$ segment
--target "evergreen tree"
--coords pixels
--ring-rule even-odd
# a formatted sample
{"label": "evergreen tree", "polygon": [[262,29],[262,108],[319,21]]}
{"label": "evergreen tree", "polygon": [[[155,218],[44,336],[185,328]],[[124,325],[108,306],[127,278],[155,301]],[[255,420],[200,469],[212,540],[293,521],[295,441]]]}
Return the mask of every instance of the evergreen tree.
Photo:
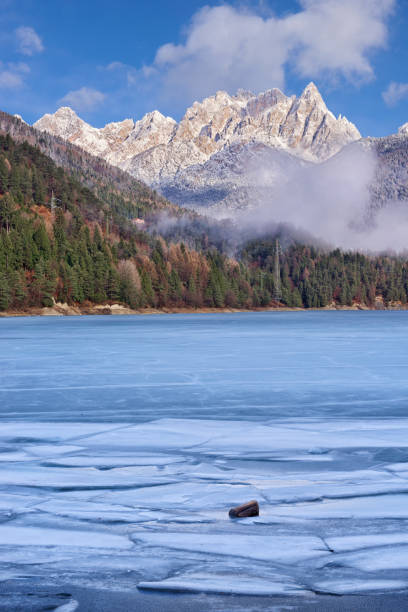
{"label": "evergreen tree", "polygon": [[9,170],[4,157],[0,155],[0,192],[1,194],[5,194],[8,190],[9,182]]}
{"label": "evergreen tree", "polygon": [[11,293],[7,277],[4,273],[0,273],[0,311],[7,310],[11,302]]}
{"label": "evergreen tree", "polygon": [[6,193],[0,200],[0,222],[1,226],[5,228],[8,234],[10,230],[16,215],[16,206],[14,200],[12,196]]}

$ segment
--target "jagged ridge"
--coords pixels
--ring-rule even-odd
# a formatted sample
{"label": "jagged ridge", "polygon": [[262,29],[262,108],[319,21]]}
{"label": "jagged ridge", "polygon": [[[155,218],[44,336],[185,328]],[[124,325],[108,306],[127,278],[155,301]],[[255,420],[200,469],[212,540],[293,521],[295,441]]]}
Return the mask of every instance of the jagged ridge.
{"label": "jagged ridge", "polygon": [[319,161],[327,159],[348,143],[361,138],[358,129],[344,117],[336,118],[327,108],[316,86],[311,82],[299,97],[284,95],[278,88],[256,95],[242,90],[233,96],[221,91],[201,102],[196,102],[188,109],[180,123],[155,111],[146,115],[139,121],[135,122],[131,119],[109,124],[100,129],[91,126],[79,118],[71,109],[64,107],[52,115],[45,115],[34,124],[36,128],[59,136],[127,171],[137,178],[160,188],[161,184],[171,179],[179,172],[194,165],[206,163],[213,155],[234,144],[242,144],[254,142],[287,152],[310,161]]}

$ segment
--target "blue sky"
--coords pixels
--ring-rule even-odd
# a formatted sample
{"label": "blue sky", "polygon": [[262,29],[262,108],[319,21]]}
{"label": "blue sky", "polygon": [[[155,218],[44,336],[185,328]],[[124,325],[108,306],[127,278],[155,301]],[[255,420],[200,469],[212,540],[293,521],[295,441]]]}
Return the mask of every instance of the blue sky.
{"label": "blue sky", "polygon": [[341,113],[354,122],[363,134],[377,136],[392,133],[408,119],[408,2],[401,0],[274,0],[238,2],[203,2],[196,0],[152,0],[145,2],[122,0],[0,0],[0,108],[8,112],[21,114],[30,124],[46,112],[54,112],[60,105],[71,105],[86,121],[98,126],[127,117],[136,119],[155,108],[178,119],[192,102],[221,89],[234,93],[239,87],[259,91],[278,86],[287,94],[298,94],[311,79],[317,84],[328,106],[336,115]]}

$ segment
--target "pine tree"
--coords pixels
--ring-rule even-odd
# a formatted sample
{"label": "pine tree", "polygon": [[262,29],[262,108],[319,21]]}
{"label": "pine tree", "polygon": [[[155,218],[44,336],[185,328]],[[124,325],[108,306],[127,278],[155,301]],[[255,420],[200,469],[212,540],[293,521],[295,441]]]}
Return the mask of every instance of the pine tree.
{"label": "pine tree", "polygon": [[1,194],[5,194],[8,190],[9,178],[9,170],[7,165],[3,156],[1,156],[0,159],[0,192]]}
{"label": "pine tree", "polygon": [[11,302],[11,293],[7,277],[4,273],[0,273],[0,311],[7,310]]}
{"label": "pine tree", "polygon": [[0,221],[1,225],[5,228],[7,233],[9,233],[15,217],[16,213],[16,206],[14,200],[12,196],[6,193],[0,200]]}

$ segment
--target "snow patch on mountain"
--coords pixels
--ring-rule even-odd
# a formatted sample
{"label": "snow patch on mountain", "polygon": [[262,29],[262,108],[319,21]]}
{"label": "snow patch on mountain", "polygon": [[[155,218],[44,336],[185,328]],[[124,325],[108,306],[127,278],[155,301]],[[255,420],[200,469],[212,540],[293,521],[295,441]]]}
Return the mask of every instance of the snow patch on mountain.
{"label": "snow patch on mountain", "polygon": [[406,136],[408,136],[408,123],[406,123],[400,127],[398,131],[398,134]]}

